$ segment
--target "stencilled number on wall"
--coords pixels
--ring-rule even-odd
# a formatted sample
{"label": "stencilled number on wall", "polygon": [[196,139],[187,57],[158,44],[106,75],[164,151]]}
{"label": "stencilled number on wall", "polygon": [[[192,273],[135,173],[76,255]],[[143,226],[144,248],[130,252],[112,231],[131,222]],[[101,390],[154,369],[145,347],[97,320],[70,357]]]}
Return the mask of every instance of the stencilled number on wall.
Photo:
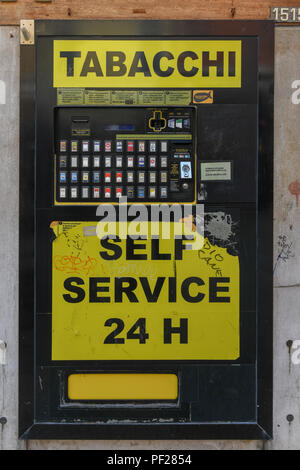
{"label": "stencilled number on wall", "polygon": [[294,80],[291,85],[291,88],[296,90],[292,93],[291,97],[291,100],[293,104],[299,104],[300,102],[300,80]]}

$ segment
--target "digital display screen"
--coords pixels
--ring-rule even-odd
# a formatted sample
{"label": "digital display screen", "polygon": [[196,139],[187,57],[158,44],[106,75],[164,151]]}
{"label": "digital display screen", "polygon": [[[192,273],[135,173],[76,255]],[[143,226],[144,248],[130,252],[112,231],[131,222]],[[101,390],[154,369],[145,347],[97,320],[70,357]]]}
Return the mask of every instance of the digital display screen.
{"label": "digital display screen", "polygon": [[135,126],[131,124],[126,124],[122,125],[116,124],[110,124],[112,125],[107,125],[105,128],[106,131],[135,131]]}

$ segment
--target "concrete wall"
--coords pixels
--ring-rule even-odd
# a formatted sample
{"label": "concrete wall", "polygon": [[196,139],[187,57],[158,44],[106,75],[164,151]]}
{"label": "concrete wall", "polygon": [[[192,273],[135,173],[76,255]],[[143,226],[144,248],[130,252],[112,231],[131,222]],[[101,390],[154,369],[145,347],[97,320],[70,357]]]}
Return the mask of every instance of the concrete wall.
{"label": "concrete wall", "polygon": [[[0,184],[0,257],[1,261],[0,274],[0,297],[2,301],[0,305],[0,417],[7,417],[7,423],[0,426],[0,449],[135,449],[292,449],[300,449],[299,431],[300,425],[300,365],[295,364],[297,357],[296,340],[300,340],[300,320],[297,307],[300,303],[300,200],[298,208],[296,195],[300,173],[300,153],[299,126],[300,96],[292,85],[300,87],[300,27],[280,27],[276,31],[275,110],[275,207],[274,222],[275,226],[274,293],[275,306],[274,349],[274,440],[267,443],[259,441],[32,441],[25,443],[17,440],[17,399],[18,381],[17,374],[18,354],[17,307],[18,285],[18,128],[19,35],[18,28],[3,26],[0,30],[0,157],[1,161]],[[1,340],[7,344],[6,361],[1,352]],[[5,84],[5,99],[3,89]]]}
{"label": "concrete wall", "polygon": [[265,448],[284,449],[300,449],[300,365],[293,363],[293,355],[296,351],[295,346],[295,341],[300,339],[300,318],[299,314],[300,292],[300,201],[298,206],[295,194],[300,178],[300,136],[299,132],[300,102],[297,89],[300,89],[300,27],[289,27],[276,29],[275,58],[275,133],[274,142],[275,146],[274,199],[274,329],[274,440]]}
{"label": "concrete wall", "polygon": [[6,358],[3,358],[2,347],[0,351],[0,417],[6,417],[8,423],[0,426],[0,449],[9,449],[24,448],[24,443],[17,441],[18,380],[17,370],[18,360],[18,212],[18,194],[19,174],[18,170],[19,134],[19,27],[0,27],[0,34],[0,160],[1,164],[0,179],[0,258],[1,262],[0,275],[0,339],[7,344]]}

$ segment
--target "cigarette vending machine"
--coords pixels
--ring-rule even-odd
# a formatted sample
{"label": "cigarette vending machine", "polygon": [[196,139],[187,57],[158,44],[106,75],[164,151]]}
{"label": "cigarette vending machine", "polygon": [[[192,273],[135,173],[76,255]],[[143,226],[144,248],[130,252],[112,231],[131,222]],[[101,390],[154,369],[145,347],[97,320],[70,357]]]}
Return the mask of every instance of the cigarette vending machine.
{"label": "cigarette vending machine", "polygon": [[20,163],[20,436],[25,439],[132,439],[269,439],[272,434],[272,323],[273,23],[266,21],[25,21],[21,22],[21,136]]}

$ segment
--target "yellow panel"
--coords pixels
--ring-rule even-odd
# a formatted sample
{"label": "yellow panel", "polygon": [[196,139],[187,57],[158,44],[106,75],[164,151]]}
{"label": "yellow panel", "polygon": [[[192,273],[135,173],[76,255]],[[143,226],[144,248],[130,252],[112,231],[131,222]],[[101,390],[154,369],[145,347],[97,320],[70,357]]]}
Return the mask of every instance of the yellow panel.
{"label": "yellow panel", "polygon": [[178,377],[174,374],[112,374],[101,374],[73,374],[68,377],[68,397],[72,400],[175,400],[178,395]]}
{"label": "yellow panel", "polygon": [[[146,239],[135,242],[135,254],[143,255],[145,259],[128,259],[125,238],[118,242],[110,241],[110,249],[105,248],[96,235],[96,222],[56,222],[56,238],[52,245],[53,265],[52,304],[53,308],[52,323],[52,360],[230,360],[239,358],[239,258],[227,252],[226,248],[211,244],[207,239],[198,246],[183,250],[182,259],[176,258],[174,233],[169,239],[159,239],[159,253],[168,254],[169,259],[152,259],[152,241],[150,235]],[[125,294],[119,295],[121,280],[126,287],[129,279],[135,286],[131,298]],[[104,255],[112,257],[115,244],[118,248],[116,259],[104,259]],[[117,234],[126,229],[126,223],[118,223]],[[186,298],[184,285],[191,280],[187,291],[191,298]],[[178,328],[187,333],[182,335],[178,333]],[[168,333],[170,324],[173,330],[172,335]],[[178,225],[170,223],[172,231]],[[219,291],[215,294],[214,283]]]}
{"label": "yellow panel", "polygon": [[[241,88],[241,40],[188,40],[124,40],[120,41],[112,40],[54,40],[54,54],[53,87],[83,87],[116,88],[210,88],[218,87],[225,88]],[[211,64],[209,68],[209,76],[204,76],[202,58],[204,53],[208,53]],[[223,68],[222,73],[217,76],[217,68],[214,64],[218,53],[221,53]],[[162,72],[169,71],[168,75],[163,77],[161,72],[157,70],[157,59],[162,52],[169,54],[161,58],[159,66]],[[230,54],[233,54],[235,63],[234,72],[229,70]],[[119,55],[119,61],[107,65],[114,54]],[[193,54],[189,57],[183,58],[185,54]],[[184,71],[180,70],[183,65]]]}

